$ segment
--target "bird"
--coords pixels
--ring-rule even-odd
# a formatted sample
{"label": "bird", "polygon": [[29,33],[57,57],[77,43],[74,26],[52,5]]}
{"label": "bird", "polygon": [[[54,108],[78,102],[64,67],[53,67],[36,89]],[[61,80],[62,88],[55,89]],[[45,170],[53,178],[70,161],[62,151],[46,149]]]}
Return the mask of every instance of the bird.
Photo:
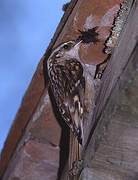
{"label": "bird", "polygon": [[82,61],[80,60],[78,52],[81,44],[82,40],[77,41],[73,40],[71,40],[61,44],[54,48],[52,52],[47,61],[47,69],[49,80],[50,88],[54,97],[55,102],[59,112],[63,120],[68,126],[70,130],[70,138],[69,161],[69,171],[72,177],[76,175],[74,170],[76,169],[75,165],[77,161],[81,161],[81,154],[80,149],[82,145],[83,147],[84,137],[84,132],[83,125],[84,117],[83,119],[84,107],[85,85],[84,65]]}

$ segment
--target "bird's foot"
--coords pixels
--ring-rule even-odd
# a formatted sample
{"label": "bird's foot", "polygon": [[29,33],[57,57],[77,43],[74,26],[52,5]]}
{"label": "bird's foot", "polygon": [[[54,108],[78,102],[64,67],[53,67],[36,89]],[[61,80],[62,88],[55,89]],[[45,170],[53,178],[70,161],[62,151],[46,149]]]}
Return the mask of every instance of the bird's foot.
{"label": "bird's foot", "polygon": [[69,170],[69,174],[72,176],[77,176],[79,174],[82,169],[82,164],[83,160],[77,160],[79,161],[74,161],[72,165],[72,168]]}

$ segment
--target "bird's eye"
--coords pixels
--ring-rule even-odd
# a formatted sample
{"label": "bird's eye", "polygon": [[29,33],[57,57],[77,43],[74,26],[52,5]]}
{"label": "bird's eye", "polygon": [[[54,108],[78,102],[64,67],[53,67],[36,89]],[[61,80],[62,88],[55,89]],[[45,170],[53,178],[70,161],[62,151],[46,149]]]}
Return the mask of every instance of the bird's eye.
{"label": "bird's eye", "polygon": [[64,45],[63,48],[65,49],[69,49],[71,47],[68,45]]}

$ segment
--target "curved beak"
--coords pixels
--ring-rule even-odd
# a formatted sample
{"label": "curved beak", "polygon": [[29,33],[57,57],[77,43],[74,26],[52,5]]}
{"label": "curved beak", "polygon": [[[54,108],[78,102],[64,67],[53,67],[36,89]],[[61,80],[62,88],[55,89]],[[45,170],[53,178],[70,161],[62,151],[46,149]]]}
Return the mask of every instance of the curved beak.
{"label": "curved beak", "polygon": [[75,46],[75,48],[79,46],[80,46],[80,45],[82,41],[81,39],[77,44],[75,44],[74,48]]}

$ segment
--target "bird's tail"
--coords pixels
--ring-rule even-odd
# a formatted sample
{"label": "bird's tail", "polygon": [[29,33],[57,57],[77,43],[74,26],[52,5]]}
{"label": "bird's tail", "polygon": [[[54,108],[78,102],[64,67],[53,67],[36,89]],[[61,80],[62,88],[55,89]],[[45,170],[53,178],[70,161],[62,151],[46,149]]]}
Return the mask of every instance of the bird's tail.
{"label": "bird's tail", "polygon": [[81,168],[81,146],[78,141],[76,137],[74,135],[70,129],[70,140],[69,155],[69,171],[68,180],[77,180],[78,178],[79,172]]}

